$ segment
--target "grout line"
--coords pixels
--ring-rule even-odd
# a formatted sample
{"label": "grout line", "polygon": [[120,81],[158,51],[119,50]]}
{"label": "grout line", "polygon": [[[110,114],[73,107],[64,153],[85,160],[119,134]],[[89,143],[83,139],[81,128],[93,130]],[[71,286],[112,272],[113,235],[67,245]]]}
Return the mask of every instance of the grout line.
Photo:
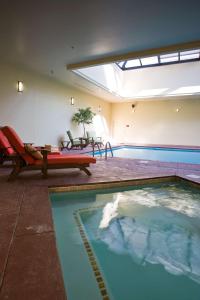
{"label": "grout line", "polygon": [[23,192],[21,193],[20,191],[19,198],[19,203],[20,201],[20,197],[21,199],[21,203],[19,205],[18,213],[16,219],[12,235],[8,249],[7,257],[6,257],[3,270],[2,273],[2,277],[0,281],[0,294],[2,289],[5,276],[6,270],[8,263],[9,258],[12,246],[14,240],[17,227],[21,211],[22,204],[24,199],[25,191],[25,185],[23,188]]}

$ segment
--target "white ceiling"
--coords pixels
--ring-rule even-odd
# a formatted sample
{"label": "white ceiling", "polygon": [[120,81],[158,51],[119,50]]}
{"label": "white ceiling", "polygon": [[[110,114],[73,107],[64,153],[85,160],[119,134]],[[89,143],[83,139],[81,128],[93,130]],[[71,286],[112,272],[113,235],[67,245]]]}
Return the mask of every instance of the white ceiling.
{"label": "white ceiling", "polygon": [[79,0],[44,0],[40,1],[26,0],[1,0],[0,11],[0,36],[1,40],[0,55],[1,60],[21,65],[25,67],[46,75],[52,76],[56,79],[111,101],[119,101],[114,96],[88,82],[70,71],[66,71],[66,65],[73,63],[136,51],[193,41],[200,39],[199,21],[200,17],[200,1],[170,0],[166,1],[156,0],[142,0],[138,1],[130,0]]}

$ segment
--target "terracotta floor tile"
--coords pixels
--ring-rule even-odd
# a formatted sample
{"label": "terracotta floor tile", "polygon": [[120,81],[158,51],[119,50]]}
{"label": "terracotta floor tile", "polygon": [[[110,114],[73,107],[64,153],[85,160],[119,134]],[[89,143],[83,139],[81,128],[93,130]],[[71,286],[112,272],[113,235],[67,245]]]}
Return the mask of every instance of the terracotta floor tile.
{"label": "terracotta floor tile", "polygon": [[17,214],[3,214],[5,215],[0,214],[0,285],[1,287],[2,278],[6,263],[13,235],[15,228],[17,216]]}
{"label": "terracotta floor tile", "polygon": [[23,185],[19,185],[16,183],[11,183],[6,182],[5,178],[4,179],[5,182],[3,183],[0,182],[0,213],[14,213],[18,212],[20,204],[22,199],[23,191],[24,188]]}
{"label": "terracotta floor tile", "polygon": [[[9,245],[17,216],[19,214],[15,235],[11,249],[0,295],[1,300],[9,299],[10,300],[29,300],[36,299],[61,300],[65,299],[65,295],[60,268],[55,245],[55,239],[52,225],[51,210],[50,203],[48,197],[48,186],[64,186],[78,184],[101,182],[118,181],[132,179],[140,179],[167,176],[176,174],[186,178],[188,174],[193,174],[200,175],[200,166],[180,164],[175,164],[149,161],[148,164],[142,163],[138,160],[118,158],[114,157],[107,160],[103,159],[97,159],[97,164],[92,164],[90,168],[93,175],[89,177],[84,173],[74,169],[60,170],[53,170],[49,172],[49,178],[44,180],[41,176],[41,173],[37,171],[21,173],[16,181],[12,182],[7,182],[8,175],[10,171],[7,169],[0,169],[0,271],[2,274],[9,251]],[[200,182],[198,178],[193,181]]]}
{"label": "terracotta floor tile", "polygon": [[43,234],[39,234],[23,236],[16,238],[14,241],[9,259],[5,274],[3,286],[0,295],[1,300],[42,300],[53,300],[55,299],[62,300],[66,299],[65,295],[63,282],[61,278],[60,267],[58,260],[54,237],[53,233],[47,233]]}
{"label": "terracotta floor tile", "polygon": [[40,233],[53,231],[53,223],[51,213],[51,205],[49,199],[49,195],[47,187],[32,186],[34,187],[26,187],[24,193],[23,201],[21,207],[16,233],[17,236],[21,235],[26,234]]}

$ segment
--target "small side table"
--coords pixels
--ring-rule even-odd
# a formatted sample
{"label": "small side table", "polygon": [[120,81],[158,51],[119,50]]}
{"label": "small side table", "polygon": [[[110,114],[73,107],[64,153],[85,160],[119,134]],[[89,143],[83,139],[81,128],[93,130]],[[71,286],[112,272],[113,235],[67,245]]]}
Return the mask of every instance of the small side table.
{"label": "small side table", "polygon": [[82,145],[85,146],[88,144],[88,138],[83,137],[79,137],[79,139]]}

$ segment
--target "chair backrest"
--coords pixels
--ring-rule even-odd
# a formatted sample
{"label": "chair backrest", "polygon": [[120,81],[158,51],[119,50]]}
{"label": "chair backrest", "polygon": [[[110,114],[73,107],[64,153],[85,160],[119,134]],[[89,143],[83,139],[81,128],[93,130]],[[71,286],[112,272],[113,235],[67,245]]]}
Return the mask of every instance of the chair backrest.
{"label": "chair backrest", "polygon": [[1,129],[14,149],[24,160],[27,164],[33,164],[34,162],[34,160],[32,156],[26,152],[24,145],[24,144],[21,139],[15,131],[14,129],[8,126],[6,126]]}
{"label": "chair backrest", "polygon": [[10,155],[14,155],[15,153],[14,149],[13,148],[5,135],[1,129],[0,130],[0,151],[4,154],[8,156]]}
{"label": "chair backrest", "polygon": [[86,134],[88,139],[96,139],[96,132],[94,131],[87,131]]}
{"label": "chair backrest", "polygon": [[67,134],[69,138],[70,142],[73,142],[73,138],[71,133],[72,132],[68,130],[67,133]]}

